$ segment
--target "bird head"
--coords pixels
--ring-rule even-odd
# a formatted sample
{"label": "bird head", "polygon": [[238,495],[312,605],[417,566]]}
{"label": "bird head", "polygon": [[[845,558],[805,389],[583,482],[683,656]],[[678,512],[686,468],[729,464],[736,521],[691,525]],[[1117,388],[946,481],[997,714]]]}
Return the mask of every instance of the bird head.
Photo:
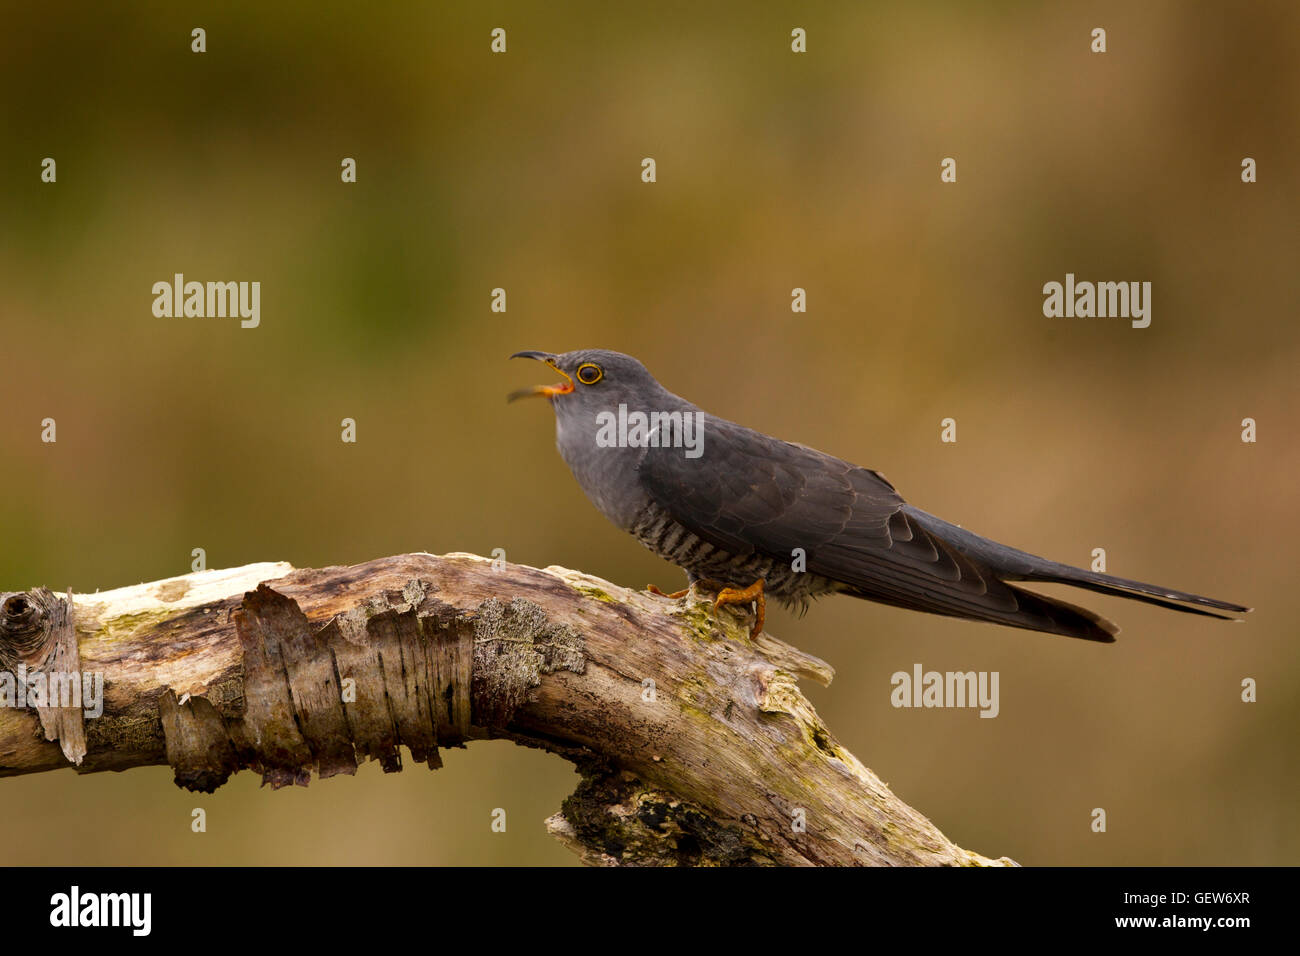
{"label": "bird head", "polygon": [[549,399],[558,417],[586,417],[598,410],[616,407],[621,403],[637,405],[663,392],[661,387],[640,361],[628,355],[604,349],[586,349],[557,354],[539,351],[523,351],[515,353],[511,358],[529,358],[544,362],[563,376],[564,380],[552,385],[540,385],[514,391],[507,398],[508,402],[529,397],[543,397]]}
{"label": "bird head", "polygon": [[[621,353],[593,348],[558,354],[536,351],[517,352],[513,357],[525,357],[546,363],[564,378],[561,382],[518,390],[509,395],[509,401],[527,397],[546,397],[555,412],[556,446],[591,502],[618,526],[629,530],[648,500],[636,477],[639,464],[648,452],[648,441],[633,441],[632,417],[653,412],[685,411],[694,407],[666,391],[637,359]],[[621,420],[627,426],[626,435],[614,424]]]}

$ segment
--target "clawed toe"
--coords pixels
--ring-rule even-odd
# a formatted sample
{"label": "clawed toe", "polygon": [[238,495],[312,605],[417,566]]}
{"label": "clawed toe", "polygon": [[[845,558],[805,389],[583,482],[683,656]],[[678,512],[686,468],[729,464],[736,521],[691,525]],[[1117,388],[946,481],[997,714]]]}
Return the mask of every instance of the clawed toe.
{"label": "clawed toe", "polygon": [[665,592],[653,584],[648,584],[646,590],[650,593],[672,599],[680,599],[689,593],[689,588],[670,593]]}
{"label": "clawed toe", "polygon": [[765,606],[764,583],[762,578],[747,588],[741,589],[725,587],[720,590],[713,606],[715,610],[725,605],[747,605],[752,601],[755,605],[755,620],[750,633],[751,639],[755,638],[762,632],[765,621]]}

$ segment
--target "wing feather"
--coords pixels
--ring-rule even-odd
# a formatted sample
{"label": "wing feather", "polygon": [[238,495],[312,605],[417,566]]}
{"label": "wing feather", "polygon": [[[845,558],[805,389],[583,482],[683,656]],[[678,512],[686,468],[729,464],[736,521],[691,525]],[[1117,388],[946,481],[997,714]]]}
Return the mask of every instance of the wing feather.
{"label": "wing feather", "polygon": [[736,424],[706,416],[704,454],[692,460],[673,448],[648,449],[639,472],[645,490],[673,519],[704,540],[737,557],[759,554],[777,561],[790,561],[793,549],[804,549],[808,571],[836,582],[858,596],[913,609],[1107,640],[1113,639],[1114,626],[1087,611],[1008,585],[987,565],[925,528],[884,476],[813,449],[767,436]]}

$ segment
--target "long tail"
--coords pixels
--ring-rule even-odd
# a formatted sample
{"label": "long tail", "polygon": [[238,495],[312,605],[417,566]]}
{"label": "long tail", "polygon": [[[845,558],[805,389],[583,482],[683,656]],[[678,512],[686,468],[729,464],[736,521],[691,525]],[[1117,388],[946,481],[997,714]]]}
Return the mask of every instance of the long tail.
{"label": "long tail", "polygon": [[[1221,614],[1204,608],[1214,608],[1239,614],[1251,612],[1251,608],[1203,596],[1137,581],[1044,561],[1045,568],[1031,570],[1015,577],[1008,574],[1008,580],[1018,580],[1063,583],[1101,593],[1135,600],[1178,611],[1227,620],[1236,619],[1230,614]],[[1191,608],[1185,604],[1199,605]]]}
{"label": "long tail", "polygon": [[1246,606],[1152,584],[1090,571],[1035,556],[982,537],[913,507],[904,507],[927,531],[939,536],[963,553],[995,570],[1004,580],[1062,583],[1105,594],[1127,598],[1182,612],[1230,620],[1233,616],[1204,609],[1209,608],[1240,614],[1253,610]]}
{"label": "long tail", "polygon": [[1006,609],[945,607],[916,596],[880,588],[847,587],[843,592],[867,600],[934,614],[988,622],[1035,631],[1104,643],[1113,643],[1119,631],[1118,626],[1102,616],[1085,608],[1051,597],[1035,593],[1013,585],[997,582],[1001,588],[1014,593],[1014,605]]}

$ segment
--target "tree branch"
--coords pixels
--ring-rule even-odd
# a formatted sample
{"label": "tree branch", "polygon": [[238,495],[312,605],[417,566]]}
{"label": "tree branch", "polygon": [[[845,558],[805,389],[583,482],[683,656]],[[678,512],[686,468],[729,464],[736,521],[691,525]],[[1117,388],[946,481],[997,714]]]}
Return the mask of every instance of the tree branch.
{"label": "tree branch", "polygon": [[[540,570],[467,555],[407,554],[353,566],[300,571],[279,563],[205,572],[91,595],[59,597],[44,589],[0,596],[0,701],[0,777],[76,765],[80,773],[170,763],[179,786],[208,793],[239,769],[252,768],[274,787],[355,771],[359,759],[378,759],[387,772],[401,769],[400,744],[418,761],[440,767],[439,748],[502,737],[559,754],[577,765],[584,780],[547,827],[586,861],[597,864],[989,865],[999,863],[955,846],[836,741],[796,686],[797,676],[830,683],[830,666],[764,634],[751,642],[744,619],[729,609],[716,615],[696,593],[680,601],[628,590],[562,567]],[[92,700],[95,674],[103,676],[103,713],[88,716],[53,695],[28,708],[41,686],[66,687],[78,671],[84,700]]]}

